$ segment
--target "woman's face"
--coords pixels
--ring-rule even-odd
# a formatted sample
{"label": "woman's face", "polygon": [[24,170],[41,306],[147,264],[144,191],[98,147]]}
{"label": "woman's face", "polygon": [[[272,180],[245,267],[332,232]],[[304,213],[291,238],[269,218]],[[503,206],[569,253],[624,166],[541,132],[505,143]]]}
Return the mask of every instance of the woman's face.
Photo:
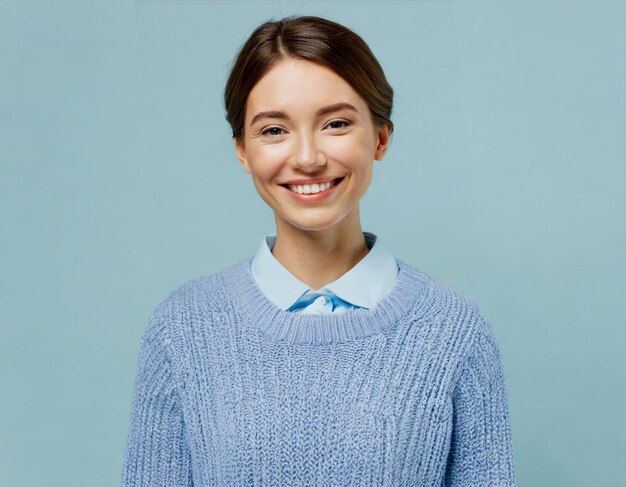
{"label": "woman's face", "polygon": [[[367,104],[346,81],[330,69],[308,61],[290,58],[275,65],[254,87],[248,95],[243,141],[235,141],[237,156],[243,166],[252,176],[255,187],[262,198],[275,212],[277,226],[287,224],[302,230],[322,230],[338,224],[349,216],[358,216],[358,206],[371,181],[374,160],[381,160],[386,152],[389,135],[389,126],[378,128],[374,126]],[[311,180],[334,181],[330,189],[317,194],[300,194],[292,191],[285,183],[301,183]],[[324,189],[313,186],[303,191]]]}

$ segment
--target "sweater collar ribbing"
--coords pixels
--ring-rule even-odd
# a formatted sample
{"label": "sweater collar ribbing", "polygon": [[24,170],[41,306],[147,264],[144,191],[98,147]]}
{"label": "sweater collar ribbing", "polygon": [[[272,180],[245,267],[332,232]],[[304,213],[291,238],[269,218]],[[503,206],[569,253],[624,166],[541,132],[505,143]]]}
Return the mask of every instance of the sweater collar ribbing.
{"label": "sweater collar ribbing", "polygon": [[428,276],[405,262],[396,258],[399,269],[393,288],[370,309],[353,309],[337,314],[308,314],[289,312],[278,307],[264,295],[258,286],[251,271],[252,256],[222,270],[221,274],[227,295],[248,326],[255,327],[273,339],[294,344],[321,344],[346,342],[382,332],[386,329],[392,327],[422,305],[432,292]]}

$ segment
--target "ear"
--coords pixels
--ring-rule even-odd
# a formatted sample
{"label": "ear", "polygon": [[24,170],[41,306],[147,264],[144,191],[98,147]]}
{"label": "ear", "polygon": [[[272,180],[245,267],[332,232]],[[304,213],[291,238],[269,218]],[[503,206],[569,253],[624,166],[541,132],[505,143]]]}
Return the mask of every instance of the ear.
{"label": "ear", "polygon": [[377,145],[375,155],[375,160],[382,160],[386,154],[390,139],[391,132],[389,124],[385,124],[377,129],[376,132]]}
{"label": "ear", "polygon": [[245,149],[245,144],[243,140],[238,140],[233,137],[234,144],[237,157],[240,162],[245,170],[249,173],[251,173],[251,169],[248,162]]}

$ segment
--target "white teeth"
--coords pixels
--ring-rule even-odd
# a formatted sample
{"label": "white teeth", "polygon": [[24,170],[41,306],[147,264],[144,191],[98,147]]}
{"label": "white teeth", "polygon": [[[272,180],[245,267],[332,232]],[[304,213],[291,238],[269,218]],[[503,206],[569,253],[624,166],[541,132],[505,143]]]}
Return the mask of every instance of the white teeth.
{"label": "white teeth", "polygon": [[288,188],[292,191],[301,194],[313,194],[328,190],[330,187],[334,185],[334,181],[332,181],[327,183],[307,185],[288,185]]}

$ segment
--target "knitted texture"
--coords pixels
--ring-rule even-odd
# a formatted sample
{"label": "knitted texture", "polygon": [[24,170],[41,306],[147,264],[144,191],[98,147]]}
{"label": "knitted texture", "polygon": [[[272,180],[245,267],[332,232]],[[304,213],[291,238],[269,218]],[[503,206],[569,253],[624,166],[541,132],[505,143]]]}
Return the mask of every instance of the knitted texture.
{"label": "knitted texture", "polygon": [[286,312],[267,299],[255,283],[250,268],[252,256],[215,273],[185,282],[161,301],[151,315],[141,341],[127,441],[123,461],[121,486],[298,486],[321,485],[420,486],[514,486],[515,476],[507,393],[499,349],[491,327],[474,301],[397,258],[399,272],[393,289],[371,309],[360,308],[337,314],[309,314]]}

